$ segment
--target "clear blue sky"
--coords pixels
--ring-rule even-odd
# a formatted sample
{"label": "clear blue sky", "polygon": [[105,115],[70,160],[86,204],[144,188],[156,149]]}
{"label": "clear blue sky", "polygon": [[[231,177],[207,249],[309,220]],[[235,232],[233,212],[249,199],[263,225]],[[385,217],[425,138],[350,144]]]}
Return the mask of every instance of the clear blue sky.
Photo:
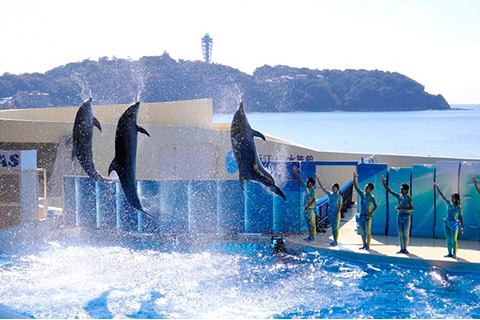
{"label": "clear blue sky", "polygon": [[160,55],[166,50],[174,59],[202,60],[200,38],[208,32],[213,39],[213,62],[228,65],[251,74],[258,66],[279,64],[316,69],[375,69],[400,72],[424,85],[428,93],[442,93],[450,104],[467,103],[480,103],[480,0],[342,0],[292,1],[274,0],[256,1],[185,0],[157,1],[137,0],[133,1],[109,0],[0,0],[0,31],[2,46],[0,53],[0,75],[5,72],[16,73],[44,72],[57,66],[90,58],[95,60],[102,56],[137,59],[149,55]]}

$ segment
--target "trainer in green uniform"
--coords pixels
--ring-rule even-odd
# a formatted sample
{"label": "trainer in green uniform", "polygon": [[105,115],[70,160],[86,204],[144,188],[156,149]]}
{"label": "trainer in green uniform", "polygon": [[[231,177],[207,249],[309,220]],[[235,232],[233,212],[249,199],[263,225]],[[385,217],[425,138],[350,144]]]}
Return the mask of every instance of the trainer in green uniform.
{"label": "trainer in green uniform", "polygon": [[360,214],[359,221],[360,229],[363,245],[360,249],[370,250],[369,249],[371,238],[371,226],[372,216],[377,209],[377,205],[375,197],[371,193],[374,189],[374,185],[371,183],[366,184],[363,193],[359,188],[357,183],[357,179],[358,175],[354,171],[353,180],[353,185],[361,199],[360,208]]}
{"label": "trainer in green uniform", "polygon": [[458,247],[458,222],[462,223],[461,224],[461,229],[462,235],[464,232],[464,224],[462,212],[462,208],[460,205],[460,195],[457,193],[452,193],[450,202],[440,189],[438,183],[434,183],[434,187],[436,187],[440,195],[447,204],[447,214],[444,220],[444,227],[446,239],[448,254],[444,257],[449,257],[456,258],[456,255]]}
{"label": "trainer in green uniform", "polygon": [[338,246],[339,225],[341,220],[341,211],[343,200],[343,198],[339,191],[339,183],[333,183],[331,191],[323,187],[320,180],[319,176],[316,176],[319,187],[328,195],[328,216],[329,222],[332,228],[333,242],[330,243],[331,246]]}
{"label": "trainer in green uniform", "polygon": [[409,254],[407,248],[409,240],[411,220],[410,211],[413,210],[413,201],[412,197],[408,193],[409,189],[409,185],[405,183],[401,184],[400,194],[392,191],[386,183],[386,178],[382,174],[382,182],[387,192],[394,196],[398,201],[398,206],[395,208],[398,210],[397,221],[397,225],[400,249],[397,254],[405,253],[403,254]]}
{"label": "trainer in green uniform", "polygon": [[315,210],[315,188],[314,190],[315,180],[311,177],[307,177],[307,183],[305,184],[303,180],[299,174],[299,168],[294,166],[293,171],[299,181],[304,189],[303,204],[304,208],[304,217],[307,223],[309,231],[309,237],[303,240],[308,241],[314,241],[316,233]]}

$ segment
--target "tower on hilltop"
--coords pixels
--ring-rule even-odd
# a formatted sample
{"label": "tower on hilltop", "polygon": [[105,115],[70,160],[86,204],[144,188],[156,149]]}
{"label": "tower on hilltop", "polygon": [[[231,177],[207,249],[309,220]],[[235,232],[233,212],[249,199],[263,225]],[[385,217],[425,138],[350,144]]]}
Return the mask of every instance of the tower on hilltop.
{"label": "tower on hilltop", "polygon": [[202,49],[204,62],[210,63],[211,62],[212,50],[213,40],[209,35],[207,32],[202,39]]}

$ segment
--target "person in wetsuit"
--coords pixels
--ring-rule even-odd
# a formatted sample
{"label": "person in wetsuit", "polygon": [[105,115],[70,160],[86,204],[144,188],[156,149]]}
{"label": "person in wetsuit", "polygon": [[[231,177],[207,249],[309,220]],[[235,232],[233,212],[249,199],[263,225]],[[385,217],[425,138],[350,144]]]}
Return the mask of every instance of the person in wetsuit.
{"label": "person in wetsuit", "polygon": [[437,189],[440,195],[447,204],[447,214],[444,220],[444,227],[447,247],[448,253],[445,257],[449,257],[456,258],[456,255],[458,247],[458,226],[460,221],[461,227],[461,231],[463,235],[464,231],[464,224],[462,212],[462,208],[460,204],[461,199],[459,193],[451,193],[451,200],[448,200],[440,189],[439,184],[434,182],[434,187]]}
{"label": "person in wetsuit", "polygon": [[304,208],[304,217],[307,223],[309,231],[309,237],[303,240],[310,242],[315,240],[316,231],[315,212],[315,190],[314,188],[315,184],[315,180],[311,177],[307,177],[307,183],[305,184],[303,180],[299,174],[299,169],[294,165],[293,171],[297,179],[302,185],[304,189],[303,204]]}
{"label": "person in wetsuit", "polygon": [[339,191],[340,188],[338,183],[333,183],[331,191],[323,187],[323,186],[318,175],[316,177],[319,187],[327,194],[328,198],[328,216],[329,222],[332,228],[333,242],[330,243],[331,246],[338,246],[339,226],[341,219],[341,211],[343,200],[343,198]]}
{"label": "person in wetsuit", "polygon": [[361,199],[360,208],[360,215],[359,220],[360,230],[363,246],[359,249],[369,250],[371,239],[371,230],[372,216],[378,208],[375,198],[371,192],[374,190],[374,185],[371,183],[366,184],[364,191],[360,190],[357,183],[357,178],[358,176],[356,172],[354,172],[353,177],[353,185]]}
{"label": "person in wetsuit", "polygon": [[478,181],[480,181],[480,180],[476,179],[475,175],[474,177],[473,175],[472,179],[475,187],[477,191],[477,193],[479,193],[480,195],[480,189],[478,185]]}
{"label": "person in wetsuit", "polygon": [[408,246],[410,229],[411,221],[410,211],[413,210],[413,201],[412,197],[408,193],[409,189],[409,185],[405,183],[402,184],[400,190],[400,194],[392,191],[386,183],[386,179],[382,174],[382,182],[387,192],[394,196],[398,201],[398,206],[395,208],[398,210],[397,221],[397,225],[400,249],[396,254],[409,254],[407,247]]}

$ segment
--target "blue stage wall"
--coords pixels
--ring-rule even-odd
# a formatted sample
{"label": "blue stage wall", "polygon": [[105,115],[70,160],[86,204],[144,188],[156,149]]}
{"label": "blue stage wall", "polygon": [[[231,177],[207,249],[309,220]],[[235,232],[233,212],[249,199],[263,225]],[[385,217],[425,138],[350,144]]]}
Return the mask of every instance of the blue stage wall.
{"label": "blue stage wall", "polygon": [[435,218],[435,196],[433,186],[435,179],[435,165],[414,165],[412,168],[412,186],[411,186],[414,210],[412,213],[412,224],[411,235],[412,237],[433,238],[434,234]]}
{"label": "blue stage wall", "polygon": [[245,181],[245,233],[267,233],[273,231],[273,197],[272,193],[259,184],[254,182]]}
{"label": "blue stage wall", "polygon": [[[155,218],[151,219],[139,213],[127,202],[119,181],[96,182],[87,177],[64,177],[64,216],[66,225],[94,228],[109,229],[131,232],[178,233],[218,233],[295,233],[308,231],[303,214],[303,188],[291,173],[291,164],[286,168],[279,168],[287,173],[277,184],[286,195],[286,201],[260,184],[246,181],[244,192],[238,180],[223,180],[139,181],[137,187],[140,200],[144,209]],[[480,162],[439,161],[434,165],[415,165],[411,168],[387,168],[387,164],[359,164],[357,168],[359,187],[363,190],[368,181],[375,185],[373,193],[377,201],[378,208],[373,217],[371,234],[396,236],[397,201],[393,196],[388,197],[381,180],[382,175],[387,176],[389,185],[395,192],[399,192],[401,183],[409,183],[413,201],[411,237],[444,238],[444,220],[447,206],[433,188],[433,182],[437,181],[448,199],[453,191],[461,194],[465,225],[465,234],[459,234],[459,239],[472,240],[480,240],[480,196],[476,191],[472,182],[472,176],[480,177]],[[305,181],[308,176],[315,177],[315,163],[302,163],[300,174]]]}
{"label": "blue stage wall", "polygon": [[245,224],[245,198],[244,193],[238,180],[219,180],[217,183],[217,224],[219,232],[228,233],[236,232],[239,233],[244,232]]}
{"label": "blue stage wall", "polygon": [[471,177],[480,178],[480,163],[476,162],[462,162],[459,177],[459,191],[461,198],[461,205],[463,210],[464,228],[464,235],[460,231],[458,234],[459,239],[466,240],[480,240],[480,196],[477,192]]}

